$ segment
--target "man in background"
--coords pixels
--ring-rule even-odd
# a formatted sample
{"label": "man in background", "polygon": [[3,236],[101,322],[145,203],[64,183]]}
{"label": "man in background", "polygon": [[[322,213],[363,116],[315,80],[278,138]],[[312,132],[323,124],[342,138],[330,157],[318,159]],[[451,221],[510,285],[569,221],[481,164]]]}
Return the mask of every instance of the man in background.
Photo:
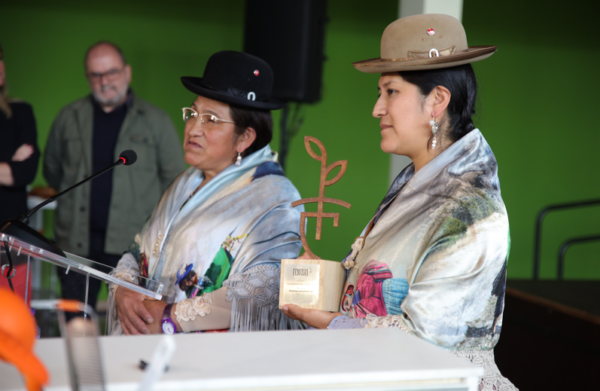
{"label": "man in background", "polygon": [[[87,50],[85,57],[85,68],[91,94],[68,105],[59,112],[52,126],[46,145],[43,166],[44,176],[49,184],[60,192],[117,161],[121,152],[130,149],[137,153],[137,160],[134,165],[114,169],[78,187],[59,198],[55,216],[54,236],[58,246],[64,250],[115,268],[122,253],[126,251],[168,186],[184,169],[181,143],[171,120],[165,112],[138,97],[130,88],[131,70],[121,50],[111,42],[98,42]],[[63,270],[60,274],[63,298],[84,300],[86,288],[85,276],[75,273],[65,274]],[[90,277],[88,303],[95,308],[100,281]]]}

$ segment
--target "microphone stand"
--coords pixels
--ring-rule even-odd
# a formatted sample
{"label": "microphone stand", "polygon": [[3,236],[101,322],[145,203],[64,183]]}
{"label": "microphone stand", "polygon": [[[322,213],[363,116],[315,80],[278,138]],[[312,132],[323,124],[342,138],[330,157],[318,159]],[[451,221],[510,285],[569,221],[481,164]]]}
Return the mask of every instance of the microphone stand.
{"label": "microphone stand", "polygon": [[[27,225],[30,216],[44,206],[52,202],[60,196],[86,182],[97,177],[119,165],[129,165],[135,163],[137,156],[133,150],[128,150],[121,153],[119,159],[114,163],[102,170],[48,199],[31,209],[28,213],[17,218],[0,223],[0,234],[9,235],[24,241],[32,245],[55,254],[66,258],[66,254],[54,243],[35,230]],[[9,242],[4,238],[2,242],[7,254],[8,270],[5,276],[2,266],[2,274],[8,279],[10,288],[14,291],[12,282],[14,266],[10,252]]]}
{"label": "microphone stand", "polygon": [[[102,170],[78,183],[55,195],[47,199],[30,210],[26,215],[21,216],[16,219],[26,224],[29,222],[29,217],[44,206],[54,201],[63,194],[68,192],[82,184],[99,176],[108,171],[112,169],[118,165],[125,164],[125,158],[119,158],[119,160]],[[2,232],[1,228],[0,232]]]}
{"label": "microphone stand", "polygon": [[[119,165],[126,165],[134,163],[136,158],[134,151],[124,151],[116,162],[102,170],[63,191],[39,204],[33,208],[26,214],[14,219],[5,221],[0,224],[0,234],[10,235],[40,248],[51,252],[60,256],[65,257],[64,252],[58,246],[35,230],[27,225],[30,216],[44,206],[52,202],[62,195],[68,192],[86,182],[97,177]],[[133,156],[124,154],[131,152]]]}

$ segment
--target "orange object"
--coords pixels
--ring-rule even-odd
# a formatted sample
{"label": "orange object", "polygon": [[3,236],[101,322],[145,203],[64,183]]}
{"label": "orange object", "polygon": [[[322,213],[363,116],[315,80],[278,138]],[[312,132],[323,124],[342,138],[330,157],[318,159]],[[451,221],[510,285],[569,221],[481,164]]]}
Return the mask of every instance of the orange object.
{"label": "orange object", "polygon": [[80,311],[80,302],[76,300],[61,300],[57,302],[56,306],[57,308],[67,312],[76,312]]}
{"label": "orange object", "polygon": [[4,288],[0,288],[0,359],[14,365],[21,373],[25,378],[26,386],[29,391],[36,391],[41,390],[42,386],[48,384],[49,378],[47,371],[42,362],[32,352],[37,333],[37,327],[29,308],[22,299],[9,290]]}
{"label": "orange object", "polygon": [[45,199],[49,198],[57,194],[57,191],[51,187],[35,187],[27,194],[37,196]]}

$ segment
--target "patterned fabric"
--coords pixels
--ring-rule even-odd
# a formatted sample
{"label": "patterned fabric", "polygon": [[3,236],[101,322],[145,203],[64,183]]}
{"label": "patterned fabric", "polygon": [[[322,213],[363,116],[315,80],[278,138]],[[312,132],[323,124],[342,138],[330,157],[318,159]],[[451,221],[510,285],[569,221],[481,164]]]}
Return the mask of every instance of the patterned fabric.
{"label": "patterned fabric", "polygon": [[[382,267],[388,267],[394,278],[406,278],[409,288],[401,306],[407,328],[413,333],[435,344],[454,349],[491,349],[497,343],[501,326],[506,268],[509,246],[508,221],[505,208],[501,198],[495,157],[479,130],[474,130],[449,147],[415,174],[413,164],[406,168],[395,181],[374,217],[376,221],[355,261],[356,265],[350,270],[347,284],[357,286],[359,292],[361,281],[368,272],[364,267],[376,262]],[[347,312],[349,317],[363,317],[370,312],[383,317],[379,309],[385,306],[386,300],[393,302],[392,296],[384,297],[382,290],[380,304],[367,304],[380,312],[364,311],[363,298],[353,300],[352,310]]]}
{"label": "patterned fabric", "polygon": [[[164,194],[149,220],[135,239],[135,243],[118,264],[115,273],[126,271],[133,275],[140,275],[140,266],[147,268],[148,279],[164,284],[163,299],[169,303],[178,303],[185,300],[192,300],[187,307],[195,309],[194,303],[210,303],[198,297],[226,285],[227,279],[233,276],[255,275],[254,269],[260,266],[269,266],[277,269],[282,258],[296,258],[301,248],[300,238],[298,232],[302,208],[291,208],[291,202],[301,198],[298,192],[288,179],[284,177],[275,156],[268,146],[243,159],[241,166],[231,165],[216,176],[198,191],[194,193],[204,179],[203,173],[192,166],[179,176]],[[243,304],[237,302],[234,294],[231,330],[249,330],[270,328],[294,328],[291,320],[279,321],[283,316],[277,305],[269,307],[269,314],[262,313],[262,324],[255,319],[240,320],[235,311],[253,314],[252,307],[267,302],[271,303],[274,295],[271,291],[275,285],[269,280],[257,284],[264,292],[243,300]],[[116,327],[118,322],[113,294],[109,300],[110,328]],[[182,273],[191,273],[188,279],[182,282]],[[203,307],[202,311],[205,315],[210,313],[209,309]],[[277,294],[278,298],[279,275],[277,272]]]}
{"label": "patterned fabric", "polygon": [[209,315],[211,311],[212,297],[212,293],[204,293],[203,295],[193,298],[189,300],[184,300],[178,303],[175,313],[177,321],[181,323],[182,322],[191,321],[195,320],[196,316],[200,316],[203,317]]}
{"label": "patterned fabric", "polygon": [[[507,263],[510,245],[507,213],[501,197],[496,161],[492,151],[479,130],[475,129],[453,144],[415,173],[413,165],[408,166],[397,178],[377,210],[363,245],[353,249],[352,253],[343,261],[349,271],[340,310],[348,316],[337,318],[330,328],[366,327],[349,319],[367,318],[367,327],[396,327],[456,353],[491,351],[498,341],[502,325],[503,304]],[[498,384],[489,389],[514,389],[510,382],[490,383],[484,379],[485,384]]]}
{"label": "patterned fabric", "polygon": [[370,313],[383,316],[387,314],[383,297],[382,287],[384,280],[392,278],[392,274],[386,265],[373,259],[362,269],[361,274],[357,282],[352,303],[352,311],[355,318],[361,318]]}
{"label": "patterned fabric", "polygon": [[402,313],[401,305],[408,292],[409,287],[408,282],[405,278],[391,278],[384,281],[382,285],[382,294],[384,299],[386,311],[388,315],[398,315]]}
{"label": "patterned fabric", "polygon": [[280,264],[261,264],[250,269],[245,273],[232,274],[224,284],[228,289],[227,300],[232,302],[232,326],[231,331],[256,330],[291,329],[300,329],[304,326],[299,322],[291,321],[279,308],[279,294]]}

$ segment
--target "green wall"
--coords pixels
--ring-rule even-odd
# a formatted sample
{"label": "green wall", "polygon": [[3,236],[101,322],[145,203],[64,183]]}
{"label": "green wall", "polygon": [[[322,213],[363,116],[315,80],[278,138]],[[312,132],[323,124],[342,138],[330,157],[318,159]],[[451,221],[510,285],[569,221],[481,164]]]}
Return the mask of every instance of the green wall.
{"label": "green wall", "polygon": [[[498,159],[502,193],[508,212],[511,227],[512,247],[508,277],[530,277],[533,269],[533,241],[535,218],[540,209],[549,204],[600,198],[600,184],[598,178],[600,135],[597,122],[600,83],[598,77],[600,54],[594,30],[600,10],[600,3],[580,0],[565,1],[487,1],[465,0],[463,19],[470,45],[497,44],[499,49],[490,59],[474,65],[481,86],[479,113],[476,123],[485,135]],[[550,213],[544,221],[541,278],[552,278],[556,276],[557,255],[561,243],[572,237],[600,233],[600,207]],[[600,242],[575,246],[566,253],[565,278],[600,278]]]}
{"label": "green wall", "polygon": [[[534,216],[545,204],[596,197],[600,192],[595,176],[595,152],[600,142],[595,123],[598,83],[594,73],[598,61],[592,19],[599,7],[579,0],[568,3],[575,10],[590,10],[579,14],[559,8],[564,2],[553,1],[518,2],[514,0],[487,2],[465,0],[463,19],[471,45],[498,44],[499,50],[492,58],[474,65],[481,87],[479,113],[476,120],[495,152],[499,162],[503,194],[509,213],[513,243],[509,268],[509,277],[527,277],[531,275]],[[200,75],[209,56],[220,49],[242,50],[244,1],[238,0],[211,2],[195,2],[176,0],[168,2],[106,1],[99,6],[75,1],[49,3],[37,1],[0,6],[0,40],[3,44],[11,95],[29,101],[34,107],[38,124],[40,146],[44,145],[53,118],[62,106],[88,93],[88,87],[83,72],[83,54],[88,46],[98,40],[113,40],[122,47],[133,69],[132,87],[139,95],[167,111],[182,134],[180,108],[189,105],[194,96],[180,85],[179,76]],[[312,250],[323,258],[341,259],[369,219],[388,188],[389,157],[379,149],[380,134],[377,121],[370,116],[377,94],[376,85],[378,76],[358,73],[350,62],[378,56],[381,31],[397,17],[397,0],[378,0],[367,3],[354,0],[330,0],[322,102],[305,107],[306,118],[298,135],[292,140],[287,173],[304,197],[317,196],[319,163],[307,156],[302,139],[307,134],[319,138],[328,149],[329,162],[342,159],[349,160],[347,174],[336,184],[325,191],[327,196],[342,199],[352,204],[351,210],[326,204],[326,211],[340,212],[340,228],[333,228],[330,219],[324,220],[323,241],[314,242],[314,219],[309,220],[309,238]],[[548,216],[545,227],[542,277],[554,277],[558,242],[575,235],[595,233],[600,207]],[[574,247],[567,255],[566,276],[570,278],[600,278],[600,263],[595,255],[600,243]],[[45,184],[39,174],[34,185]],[[278,150],[278,135],[271,146]]]}

